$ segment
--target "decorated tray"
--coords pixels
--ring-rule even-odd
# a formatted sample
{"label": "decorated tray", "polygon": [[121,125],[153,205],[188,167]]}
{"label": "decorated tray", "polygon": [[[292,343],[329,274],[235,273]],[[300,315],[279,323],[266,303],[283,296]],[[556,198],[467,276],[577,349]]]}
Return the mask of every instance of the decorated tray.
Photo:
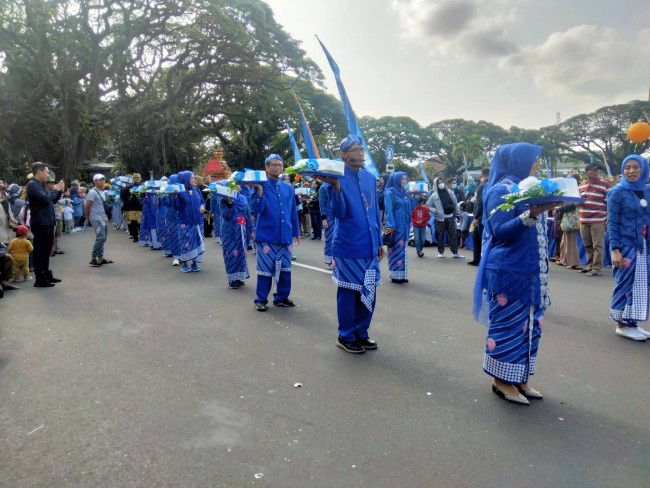
{"label": "decorated tray", "polygon": [[569,196],[557,195],[555,196],[551,196],[532,198],[525,200],[516,202],[516,205],[532,206],[535,205],[544,205],[549,203],[558,202],[562,202],[581,203],[587,200],[583,197]]}

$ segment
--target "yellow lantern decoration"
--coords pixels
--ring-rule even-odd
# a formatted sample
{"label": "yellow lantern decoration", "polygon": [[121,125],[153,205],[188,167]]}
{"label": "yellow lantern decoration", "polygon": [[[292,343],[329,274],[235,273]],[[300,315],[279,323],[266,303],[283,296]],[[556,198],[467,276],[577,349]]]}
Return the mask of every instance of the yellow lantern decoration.
{"label": "yellow lantern decoration", "polygon": [[640,143],[644,142],[650,138],[650,124],[644,121],[640,121],[631,125],[628,129],[627,133],[629,140],[635,143]]}

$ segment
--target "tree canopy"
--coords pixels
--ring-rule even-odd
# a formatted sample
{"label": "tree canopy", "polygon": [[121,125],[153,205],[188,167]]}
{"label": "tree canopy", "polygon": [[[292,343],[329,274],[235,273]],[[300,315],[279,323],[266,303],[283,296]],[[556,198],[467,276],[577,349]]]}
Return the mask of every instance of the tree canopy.
{"label": "tree canopy", "polygon": [[[230,164],[236,167],[260,167],[267,152],[277,152],[291,160],[292,154],[284,125],[286,120],[300,138],[300,121],[294,92],[302,107],[318,146],[333,148],[347,132],[340,101],[323,90],[321,70],[275,20],[271,8],[261,0],[30,0],[29,2],[0,2],[0,173],[9,178],[24,176],[28,165],[40,159],[57,167],[57,173],[67,179],[76,177],[87,159],[97,159],[115,163],[121,171],[167,173],[203,165],[216,147],[222,148]],[[573,117],[559,124],[535,130],[503,128],[486,121],[445,120],[423,127],[407,116],[363,117],[358,120],[379,169],[385,168],[384,148],[392,143],[399,165],[437,155],[450,175],[484,164],[499,144],[523,140],[543,145],[551,165],[568,158],[576,161],[605,160],[614,166],[633,149],[626,137],[627,126],[650,112],[650,102],[633,101]]]}

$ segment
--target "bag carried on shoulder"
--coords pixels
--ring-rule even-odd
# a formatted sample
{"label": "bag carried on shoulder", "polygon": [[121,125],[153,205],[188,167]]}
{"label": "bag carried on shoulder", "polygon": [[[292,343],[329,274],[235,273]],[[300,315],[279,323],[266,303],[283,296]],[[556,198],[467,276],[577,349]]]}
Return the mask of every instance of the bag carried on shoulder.
{"label": "bag carried on shoulder", "polygon": [[112,210],[111,204],[109,204],[106,200],[99,192],[96,188],[93,188],[97,193],[99,195],[102,202],[105,213],[107,217],[110,217]]}
{"label": "bag carried on shoulder", "polygon": [[573,210],[575,211],[569,212],[564,214],[560,223],[560,227],[564,232],[579,230],[579,214],[578,210]]}

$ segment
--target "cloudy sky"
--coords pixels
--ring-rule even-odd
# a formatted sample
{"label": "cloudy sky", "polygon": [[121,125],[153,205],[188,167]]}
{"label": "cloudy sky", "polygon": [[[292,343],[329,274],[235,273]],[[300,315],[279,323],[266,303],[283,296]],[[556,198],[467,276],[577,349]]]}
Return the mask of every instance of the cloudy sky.
{"label": "cloudy sky", "polygon": [[409,115],[423,125],[450,118],[490,121],[506,128],[513,126],[535,129],[555,123],[557,111],[563,119],[605,106],[648,97],[650,78],[650,4],[647,0],[441,0],[265,0],[275,12],[276,19],[321,67],[325,75],[328,90],[336,95],[336,87],[327,62],[314,36],[318,35],[339,65],[342,79],[357,116]]}

